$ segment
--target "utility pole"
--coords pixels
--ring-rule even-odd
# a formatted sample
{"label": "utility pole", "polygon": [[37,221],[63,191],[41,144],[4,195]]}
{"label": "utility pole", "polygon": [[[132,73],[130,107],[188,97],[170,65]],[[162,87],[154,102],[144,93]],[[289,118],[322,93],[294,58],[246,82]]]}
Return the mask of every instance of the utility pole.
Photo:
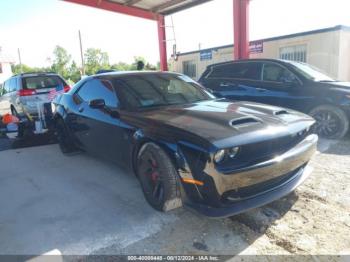
{"label": "utility pole", "polygon": [[18,55],[20,67],[20,72],[23,73],[22,66],[21,55],[19,47],[18,49]]}
{"label": "utility pole", "polygon": [[82,72],[81,70],[82,75],[85,75],[85,65],[84,60],[83,49],[82,44],[81,33],[79,29],[79,36],[80,48],[81,58],[82,68]]}

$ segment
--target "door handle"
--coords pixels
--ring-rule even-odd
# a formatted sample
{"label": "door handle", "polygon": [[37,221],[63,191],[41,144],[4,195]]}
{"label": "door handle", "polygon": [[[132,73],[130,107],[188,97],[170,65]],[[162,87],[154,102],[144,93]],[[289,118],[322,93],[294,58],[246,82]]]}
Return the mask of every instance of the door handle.
{"label": "door handle", "polygon": [[80,107],[78,110],[80,113],[84,111],[84,107]]}
{"label": "door handle", "polygon": [[267,89],[261,88],[257,88],[255,89],[259,92],[263,92],[267,91]]}

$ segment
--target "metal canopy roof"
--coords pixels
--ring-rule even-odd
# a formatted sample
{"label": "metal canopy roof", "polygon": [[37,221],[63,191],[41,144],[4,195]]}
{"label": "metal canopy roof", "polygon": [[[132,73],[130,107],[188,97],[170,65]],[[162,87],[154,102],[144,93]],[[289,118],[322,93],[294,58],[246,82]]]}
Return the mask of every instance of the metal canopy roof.
{"label": "metal canopy roof", "polygon": [[141,17],[143,18],[155,20],[158,15],[168,15],[202,4],[213,0],[63,0],[65,1],[108,10],[122,13]]}
{"label": "metal canopy roof", "polygon": [[130,6],[142,9],[156,13],[167,15],[183,10],[187,9],[194,6],[207,2],[212,0],[108,0],[111,2],[119,3],[128,6]]}

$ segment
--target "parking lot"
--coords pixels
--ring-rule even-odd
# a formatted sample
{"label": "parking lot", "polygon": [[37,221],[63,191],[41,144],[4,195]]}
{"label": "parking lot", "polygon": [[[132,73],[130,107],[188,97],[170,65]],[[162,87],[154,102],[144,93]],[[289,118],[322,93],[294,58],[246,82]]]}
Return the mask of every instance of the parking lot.
{"label": "parking lot", "polygon": [[28,254],[39,255],[56,249],[63,255],[110,254],[216,254],[224,255],[251,254],[350,254],[350,171],[349,167],[350,155],[350,142],[348,138],[342,141],[320,141],[319,151],[311,160],[314,171],[309,179],[291,195],[260,208],[252,210],[244,214],[224,219],[210,219],[193,213],[183,208],[166,213],[161,213],[152,209],[145,201],[138,182],[133,174],[129,174],[110,163],[95,159],[84,153],[68,156],[62,155],[56,144],[5,150],[0,152],[0,233],[0,249],[2,254]]}

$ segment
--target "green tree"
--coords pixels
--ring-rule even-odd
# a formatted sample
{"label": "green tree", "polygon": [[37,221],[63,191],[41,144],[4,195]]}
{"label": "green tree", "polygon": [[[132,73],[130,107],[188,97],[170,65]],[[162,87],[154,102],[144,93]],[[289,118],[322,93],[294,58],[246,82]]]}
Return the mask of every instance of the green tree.
{"label": "green tree", "polygon": [[131,70],[137,70],[137,66],[138,62],[140,62],[141,61],[144,65],[144,70],[157,70],[157,65],[154,65],[148,62],[147,62],[145,58],[141,56],[134,56],[134,62],[131,64],[130,69]]}
{"label": "green tree", "polygon": [[73,61],[68,69],[69,80],[73,81],[74,83],[80,80],[81,76],[80,70],[75,61]]}
{"label": "green tree", "polygon": [[23,64],[22,65],[16,64],[14,65],[11,66],[11,67],[13,74],[27,73],[32,72],[50,72],[51,70],[50,68],[46,67],[31,67],[27,65]]}
{"label": "green tree", "polygon": [[141,56],[134,56],[134,61],[131,65],[130,70],[137,70],[137,66],[138,62],[142,61],[141,62],[145,65],[147,64],[147,62],[145,58]]}
{"label": "green tree", "polygon": [[127,71],[132,70],[131,67],[133,67],[129,64],[124,62],[118,62],[117,64],[113,64],[111,67],[111,69],[113,69],[119,71]]}
{"label": "green tree", "polygon": [[59,74],[65,78],[68,78],[69,76],[68,70],[71,59],[71,55],[62,47],[57,45],[54,50],[53,52],[54,58],[53,63],[51,67],[53,71]]}
{"label": "green tree", "polygon": [[85,55],[85,71],[87,75],[95,74],[98,70],[104,69],[108,69],[110,68],[109,61],[109,57],[107,53],[108,52],[104,52],[100,49],[92,48],[90,48],[86,50]]}

